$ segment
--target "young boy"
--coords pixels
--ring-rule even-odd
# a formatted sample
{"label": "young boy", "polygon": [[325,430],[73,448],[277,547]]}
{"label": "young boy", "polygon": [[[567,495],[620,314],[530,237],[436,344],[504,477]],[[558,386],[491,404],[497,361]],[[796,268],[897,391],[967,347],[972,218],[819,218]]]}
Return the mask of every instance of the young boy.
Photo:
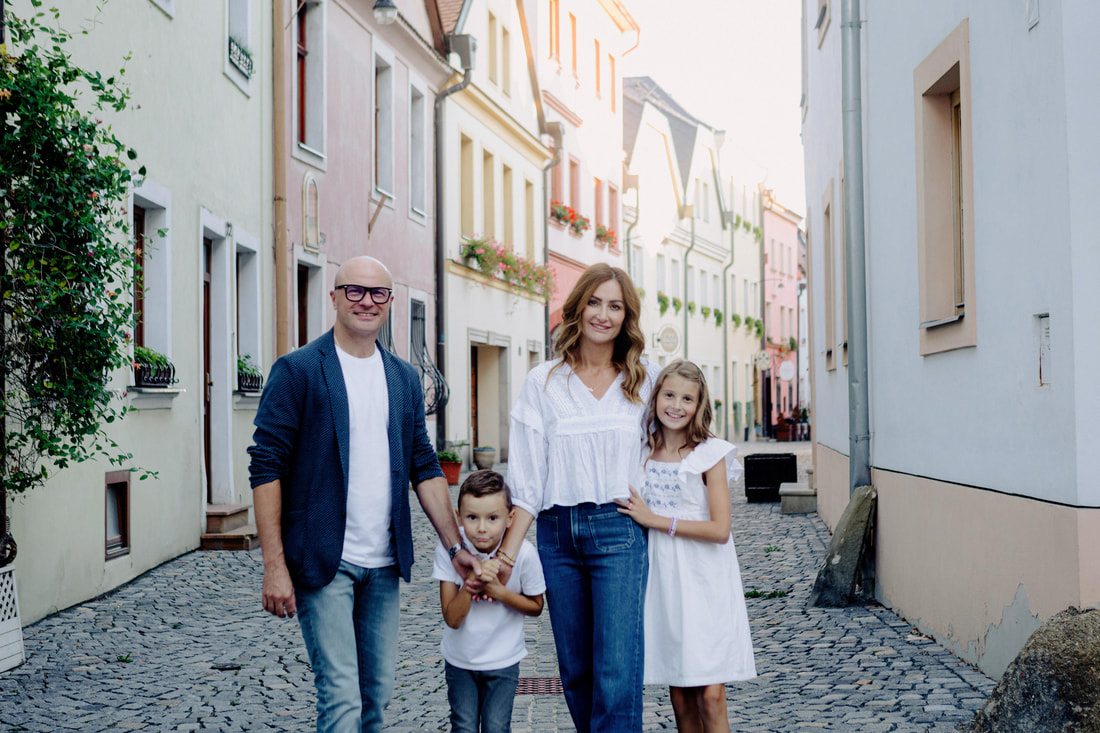
{"label": "young boy", "polygon": [[[498,550],[501,540],[514,515],[510,491],[501,475],[490,469],[472,473],[460,487],[457,515],[464,545],[481,560],[482,575],[465,579],[457,575],[445,548],[440,543],[436,548],[433,575],[440,583],[440,598],[445,625],[441,647],[445,662],[452,731],[456,733],[494,733],[510,731],[512,709],[519,671],[519,662],[527,653],[524,642],[523,616],[537,616],[542,612],[545,583],[536,549],[525,540],[515,559]],[[503,585],[496,579],[502,562],[514,568],[507,582]],[[468,590],[464,581],[477,579],[484,584],[479,592]]]}

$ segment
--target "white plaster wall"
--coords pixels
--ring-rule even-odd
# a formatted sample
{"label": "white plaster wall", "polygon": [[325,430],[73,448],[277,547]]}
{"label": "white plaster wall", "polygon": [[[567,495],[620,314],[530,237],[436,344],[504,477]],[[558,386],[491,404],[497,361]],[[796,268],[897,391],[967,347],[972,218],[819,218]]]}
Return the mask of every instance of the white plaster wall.
{"label": "white plaster wall", "polygon": [[[83,2],[59,1],[63,25],[75,34],[69,49],[76,63],[111,76],[124,64],[132,99],[124,113],[99,113],[117,136],[139,154],[132,167],[146,166],[149,178],[172,200],[166,225],[172,244],[161,253],[172,261],[162,270],[170,274],[170,319],[155,343],[172,358],[183,393],[156,409],[142,409],[110,427],[108,434],[135,457],[127,464],[155,471],[158,475],[142,482],[133,477],[130,492],[130,554],[104,561],[104,473],[117,467],[98,461],[70,468],[13,506],[12,523],[20,548],[16,571],[24,623],[110,590],[165,561],[199,545],[205,499],[202,471],[201,394],[201,243],[200,212],[203,208],[250,232],[270,232],[270,84],[270,7],[253,1],[250,16],[254,72],[250,83],[243,85],[226,70],[226,15],[224,2],[182,9],[178,2],[174,18],[149,1],[104,4],[89,35],[78,32],[88,13]],[[222,420],[219,436],[229,481],[237,482],[245,475],[247,456],[237,450],[249,428],[234,418]],[[132,381],[129,375],[119,371],[112,382],[121,392]],[[270,344],[270,325],[262,318],[263,344]],[[263,303],[270,300],[266,276],[261,278]],[[265,247],[262,266],[269,273],[270,258]],[[28,3],[20,2],[13,12],[26,11]]]}
{"label": "white plaster wall", "polygon": [[[867,217],[872,407],[873,461],[879,467],[1068,503],[1076,501],[1072,325],[1070,220],[1063,60],[1057,5],[1043,4],[1044,19],[1029,33],[1022,11],[979,3],[933,2],[918,7],[870,6],[867,27],[865,118]],[[969,14],[971,85],[973,105],[974,215],[978,347],[923,357],[919,353],[913,78],[914,68]],[[1054,346],[1053,387],[1038,388],[1036,313],[1050,313]]]}
{"label": "white plaster wall", "polygon": [[[834,253],[844,246],[840,238],[840,219],[839,172],[843,154],[841,95],[841,55],[839,6],[834,7],[831,21],[820,48],[817,43],[817,31],[812,28],[817,16],[817,0],[804,0],[803,21],[807,23],[807,83],[806,110],[803,127],[807,212],[808,254],[813,281],[810,291],[815,319],[812,325],[814,353],[801,355],[813,359],[815,413],[814,418],[815,441],[843,455],[848,455],[848,397],[847,368],[838,362],[836,370],[827,371],[825,367],[825,280],[822,199],[831,180],[833,184],[833,230]],[[841,282],[839,257],[834,257],[836,284]]]}

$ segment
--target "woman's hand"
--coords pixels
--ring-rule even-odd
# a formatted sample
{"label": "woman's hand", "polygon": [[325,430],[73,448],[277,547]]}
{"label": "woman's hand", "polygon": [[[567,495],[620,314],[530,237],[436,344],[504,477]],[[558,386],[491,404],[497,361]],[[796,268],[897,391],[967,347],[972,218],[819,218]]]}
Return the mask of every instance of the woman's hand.
{"label": "woman's hand", "polygon": [[630,487],[630,500],[615,499],[615,503],[619,506],[618,511],[628,516],[643,527],[649,528],[653,527],[658,515],[654,514],[640,494],[632,487]]}

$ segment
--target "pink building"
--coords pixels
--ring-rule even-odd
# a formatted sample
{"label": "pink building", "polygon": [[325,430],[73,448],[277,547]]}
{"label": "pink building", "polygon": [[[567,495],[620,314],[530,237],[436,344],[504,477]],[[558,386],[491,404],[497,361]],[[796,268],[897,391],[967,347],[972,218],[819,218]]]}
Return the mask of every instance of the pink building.
{"label": "pink building", "polygon": [[773,437],[786,438],[786,427],[780,421],[793,414],[799,404],[796,350],[798,346],[799,322],[799,259],[800,255],[799,228],[802,217],[777,202],[770,190],[765,190],[763,209],[763,271],[764,349],[768,357],[767,367],[762,370],[762,409],[764,434]]}

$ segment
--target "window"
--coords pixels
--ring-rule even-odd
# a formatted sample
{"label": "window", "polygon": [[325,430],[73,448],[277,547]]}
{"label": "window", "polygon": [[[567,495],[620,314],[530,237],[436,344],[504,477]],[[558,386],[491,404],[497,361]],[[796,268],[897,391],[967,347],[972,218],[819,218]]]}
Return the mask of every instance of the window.
{"label": "window", "polygon": [[524,251],[526,259],[530,262],[534,262],[535,254],[535,191],[534,184],[528,180],[524,180],[524,186],[525,190],[524,223],[526,233]]}
{"label": "window", "polygon": [[656,276],[656,285],[658,292],[667,292],[665,278],[665,256],[662,254],[658,254],[656,258],[655,274]]}
{"label": "window", "polygon": [[922,355],[976,345],[974,253],[973,170],[971,135],[968,21],[964,20],[914,71],[917,152],[917,215],[920,347]]}
{"label": "window", "polygon": [[560,13],[559,0],[550,0],[549,5],[549,36],[550,58],[560,62]]}
{"label": "window", "polygon": [[824,285],[825,352],[826,370],[836,369],[836,364],[834,347],[836,343],[836,329],[835,262],[833,228],[833,181],[830,180],[823,197],[822,206]]}
{"label": "window", "polygon": [[460,133],[460,226],[462,235],[470,236],[475,233],[474,214],[474,145],[472,139]]}
{"label": "window", "polygon": [[394,190],[394,91],[393,82],[394,76],[392,63],[384,55],[374,54],[374,85],[373,89],[374,115],[373,145],[374,165],[373,177],[375,192],[380,193],[392,198]]}
{"label": "window", "polygon": [[234,233],[235,255],[235,272],[236,356],[248,355],[256,366],[262,366],[262,346],[261,342],[262,326],[261,314],[262,308],[259,243],[259,239],[238,229]]}
{"label": "window", "polygon": [[686,299],[689,303],[695,300],[695,268],[689,264],[686,268]]}
{"label": "window", "polygon": [[641,288],[645,288],[645,270],[644,251],[643,247],[636,245],[632,247],[631,270],[632,268],[631,276],[636,286]]}
{"label": "window", "polygon": [[134,325],[133,340],[134,346],[145,346],[144,334],[145,320],[145,291],[144,276],[145,244],[146,240],[145,229],[145,208],[136,204],[133,206],[132,229],[134,248],[133,289],[132,289]]}
{"label": "window", "polygon": [[680,276],[680,264],[678,260],[672,258],[671,263],[671,275],[672,281],[670,289],[673,296],[680,297],[682,293],[682,284]]}
{"label": "window", "polygon": [[613,184],[608,184],[608,217],[607,226],[612,229],[617,231],[620,225],[620,196],[619,189]]}
{"label": "window", "polygon": [[311,173],[306,173],[303,182],[303,248],[309,251],[320,252],[319,205],[319,190],[317,182]]}
{"label": "window", "polygon": [[426,103],[424,93],[414,85],[410,90],[409,154],[410,174],[410,206],[413,212],[426,216],[426,190],[427,168],[426,143]]}
{"label": "window", "polygon": [[250,40],[250,0],[227,0],[227,25],[226,54],[224,69],[226,76],[246,94],[250,94],[254,63]]}
{"label": "window", "polygon": [[580,209],[580,165],[578,160],[570,155],[569,165],[570,177],[570,207],[579,213]]}
{"label": "window", "polygon": [[843,163],[842,159],[839,168],[839,182],[837,194],[838,202],[835,216],[838,224],[838,238],[834,249],[838,252],[840,286],[837,291],[839,328],[841,334],[838,346],[842,365],[848,366],[847,319],[847,291],[846,280],[847,276],[846,263],[845,197]]}
{"label": "window", "polygon": [[133,190],[131,207],[134,241],[134,266],[132,275],[133,303],[135,326],[133,337],[134,345],[146,346],[170,357],[171,313],[171,291],[170,263],[172,259],[170,222],[171,214],[171,193],[146,177],[139,188]]}
{"label": "window", "polygon": [[601,83],[601,54],[600,43],[598,39],[594,39],[594,70],[595,92],[597,98],[600,98],[602,90]]}
{"label": "window", "polygon": [[302,2],[294,19],[296,52],[294,115],[298,150],[306,153],[306,160],[315,164],[324,159],[324,114],[325,110],[324,47],[324,3]]}
{"label": "window", "polygon": [[504,94],[510,96],[511,90],[510,34],[507,28],[502,27],[501,36],[501,86]]}
{"label": "window", "polygon": [[709,194],[709,184],[703,181],[702,186],[702,217],[704,222],[709,222],[710,195]]}
{"label": "window", "polygon": [[487,238],[496,239],[496,209],[495,162],[493,154],[487,151],[483,151],[483,215],[482,232]]}
{"label": "window", "polygon": [[831,20],[831,13],[830,0],[818,0],[817,16],[814,28],[817,32],[817,45],[819,49],[823,42]]}
{"label": "window", "polygon": [[131,471],[126,470],[106,472],[105,477],[105,558],[109,559],[130,553],[130,521],[129,487]]}
{"label": "window", "polygon": [[578,60],[577,37],[577,24],[576,17],[570,12],[569,19],[571,42],[571,68],[574,79],[578,79]]}
{"label": "window", "polygon": [[720,293],[719,282],[719,276],[715,273],[712,277],[712,299],[718,309],[724,309],[724,303],[722,303],[722,294]]}
{"label": "window", "polygon": [[700,306],[709,306],[708,293],[708,277],[706,271],[700,271],[699,276],[699,296],[698,301]]}
{"label": "window", "polygon": [[500,241],[508,245],[514,245],[515,241],[513,212],[514,204],[513,175],[512,169],[505,164],[502,168],[502,205],[501,209],[502,217],[502,228]]}
{"label": "window", "polygon": [[594,178],[594,197],[595,225],[607,225],[604,218],[603,195],[603,183],[599,177]]}
{"label": "window", "polygon": [[615,57],[609,53],[608,58],[608,82],[610,102],[610,108],[612,113],[616,113],[617,103],[617,88],[615,66]]}
{"label": "window", "polygon": [[492,12],[488,12],[488,72],[489,80],[493,85],[498,85],[498,70],[499,58],[497,22],[496,16]]}

